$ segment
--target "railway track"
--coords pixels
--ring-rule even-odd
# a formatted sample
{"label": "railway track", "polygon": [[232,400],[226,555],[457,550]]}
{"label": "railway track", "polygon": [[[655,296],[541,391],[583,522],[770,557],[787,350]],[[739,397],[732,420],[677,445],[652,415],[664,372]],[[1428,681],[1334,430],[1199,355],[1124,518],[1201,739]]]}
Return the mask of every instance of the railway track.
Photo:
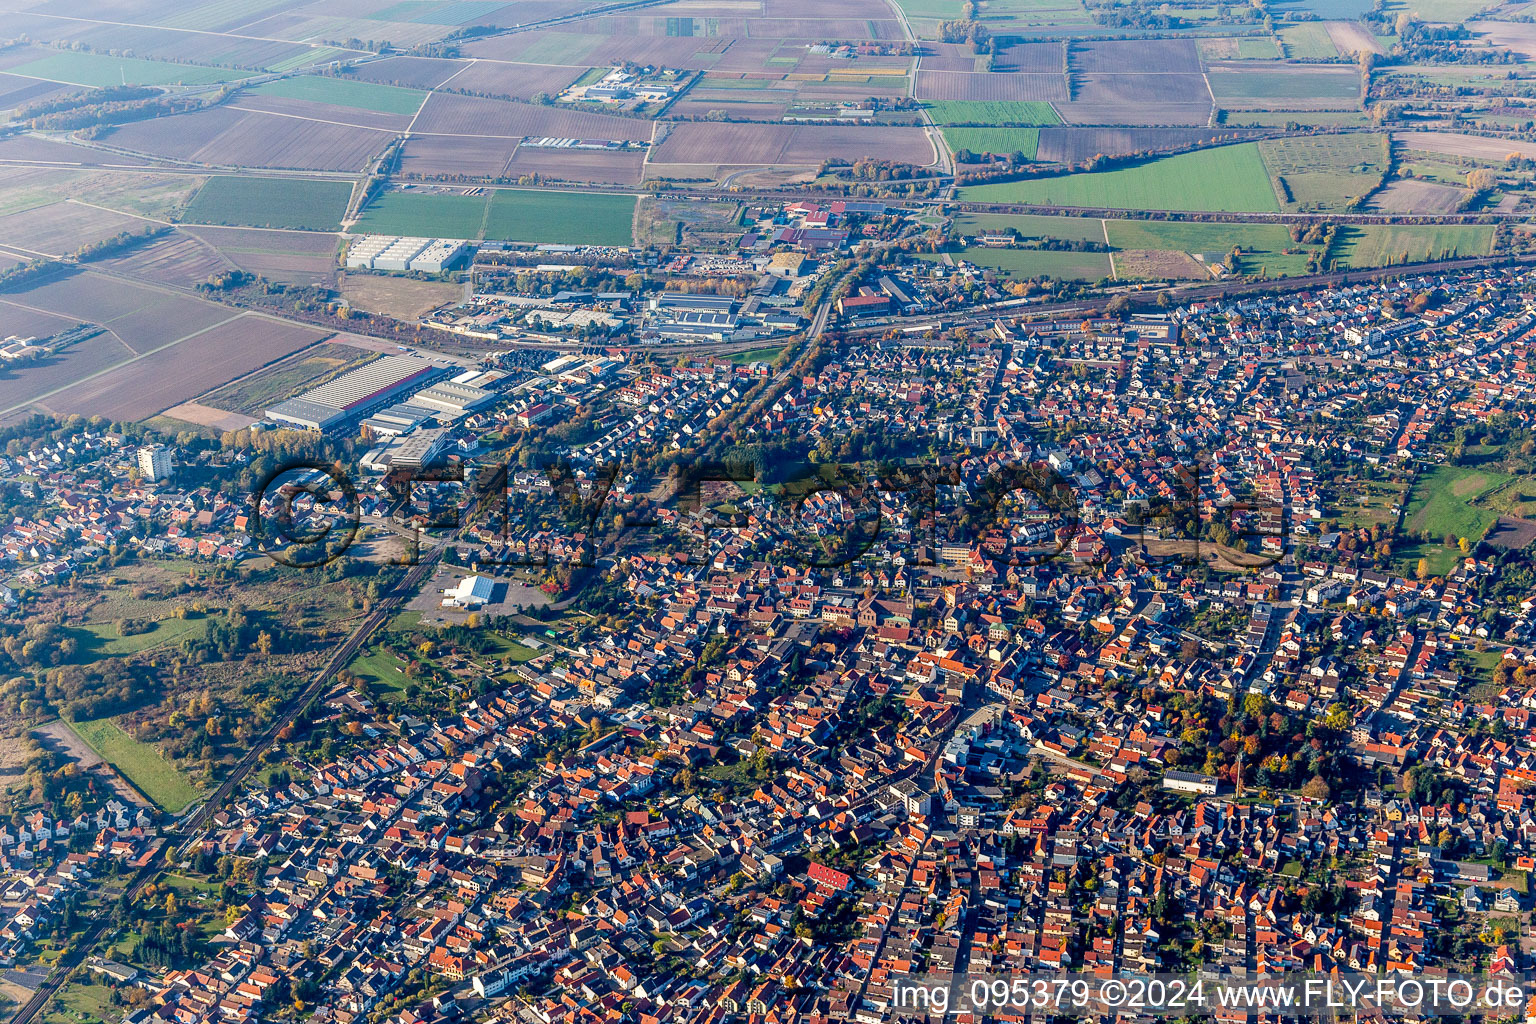
{"label": "railway track", "polygon": [[[413,594],[433,569],[442,550],[441,546],[427,553],[336,649],[300,692],[291,698],[269,728],[251,747],[211,795],[172,830],[182,838],[178,844],[174,836],[167,837],[150,860],[132,878],[124,892],[132,902],[165,867],[173,847],[178,854],[195,838],[208,819],[230,798],[258,764],[263,753],[275,743],[280,733],[324,690],[374,632],[387,621],[403,601]],[[11,1024],[30,1024],[39,1016],[53,996],[116,925],[108,918],[103,918],[89,928],[62,954],[48,978],[12,1018]]]}

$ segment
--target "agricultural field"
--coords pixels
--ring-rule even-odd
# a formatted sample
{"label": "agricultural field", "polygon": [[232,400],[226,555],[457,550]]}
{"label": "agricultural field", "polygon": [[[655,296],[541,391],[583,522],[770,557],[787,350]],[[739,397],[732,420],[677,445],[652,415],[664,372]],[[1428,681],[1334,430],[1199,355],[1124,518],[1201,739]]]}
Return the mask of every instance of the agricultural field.
{"label": "agricultural field", "polygon": [[962,200],[1025,203],[1036,205],[1141,210],[1210,210],[1228,212],[1278,212],[1280,207],[1257,145],[1243,144],[1179,155],[1110,171],[966,187],[960,190]]}
{"label": "agricultural field", "polygon": [[1288,211],[1305,212],[1343,211],[1352,208],[1379,186],[1390,165],[1386,137],[1378,135],[1352,134],[1315,137],[1302,137],[1266,141],[1258,144],[1277,191]]}
{"label": "agricultural field", "polygon": [[339,230],[352,190],[351,184],[344,181],[311,180],[292,178],[271,178],[214,176],[194,197],[181,218],[187,223],[328,231]]}
{"label": "agricultural field", "polygon": [[70,51],[57,53],[6,69],[9,74],[96,88],[123,85],[203,85],[237,81],[251,77],[255,73],[231,69],[110,56],[103,54]]}
{"label": "agricultural field", "polygon": [[302,100],[387,114],[414,115],[429,94],[419,90],[327,76],[308,75],[274,80],[254,87],[249,91],[258,95]]}
{"label": "agricultural field", "polygon": [[1245,271],[1262,272],[1272,277],[1294,276],[1306,273],[1308,253],[1320,253],[1320,246],[1307,246],[1293,241],[1287,228],[1278,224],[1206,223],[1132,220],[1109,220],[1104,224],[1110,243],[1118,250],[1175,250],[1204,257],[1207,265],[1218,263],[1235,247],[1243,249],[1242,263]]}
{"label": "agricultural field", "polygon": [[1350,107],[1359,101],[1360,89],[1359,74],[1352,69],[1313,70],[1286,65],[1263,69],[1251,64],[1238,68],[1213,69],[1206,75],[1218,103],[1229,104],[1290,106],[1287,101],[1314,100]]}
{"label": "agricultural field", "polygon": [[1492,225],[1452,225],[1419,226],[1381,225],[1350,225],[1341,227],[1335,250],[1341,264],[1352,267],[1376,267],[1459,256],[1484,256],[1490,254],[1494,230]]}
{"label": "agricultural field", "polygon": [[614,245],[631,245],[635,196],[586,192],[581,194],[524,190],[492,190],[476,195],[387,192],[368,206],[356,227],[359,232],[532,242],[569,242]]}
{"label": "agricultural field", "polygon": [[1324,22],[1303,22],[1278,27],[1278,34],[1286,57],[1298,60],[1332,60],[1340,55]]}
{"label": "agricultural field", "polygon": [[1104,222],[1096,218],[1054,217],[1046,216],[994,214],[967,214],[956,216],[954,223],[956,232],[963,235],[974,235],[991,232],[1016,231],[1023,237],[1042,237],[1074,241],[1105,241]]}
{"label": "agricultural field", "polygon": [[1036,159],[1039,143],[1039,130],[1035,128],[1000,128],[944,127],[941,131],[945,141],[952,152],[966,150],[979,154],[1010,155],[1017,152],[1030,160]]}
{"label": "agricultural field", "polygon": [[109,718],[69,723],[71,727],[90,748],[130,780],[144,795],[168,812],[178,814],[203,795],[174,765],[164,759],[154,746],[135,740]]}
{"label": "agricultural field", "polygon": [[1097,281],[1109,277],[1111,272],[1109,254],[1098,252],[1080,252],[1045,250],[969,247],[953,254],[955,261],[963,260],[1016,279],[1051,278],[1061,280]]}
{"label": "agricultural field", "polygon": [[931,100],[922,103],[932,122],[938,125],[970,125],[987,127],[1052,125],[1061,123],[1061,119],[1049,103],[1034,101],[969,101]]}

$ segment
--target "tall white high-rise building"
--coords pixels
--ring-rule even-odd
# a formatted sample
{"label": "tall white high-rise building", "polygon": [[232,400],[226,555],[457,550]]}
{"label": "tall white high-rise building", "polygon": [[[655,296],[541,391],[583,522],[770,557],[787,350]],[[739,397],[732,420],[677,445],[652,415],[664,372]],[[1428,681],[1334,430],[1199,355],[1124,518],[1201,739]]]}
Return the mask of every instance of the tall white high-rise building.
{"label": "tall white high-rise building", "polygon": [[161,445],[150,445],[139,448],[138,457],[138,465],[143,478],[151,482],[163,480],[171,476],[174,470],[174,464],[171,450]]}

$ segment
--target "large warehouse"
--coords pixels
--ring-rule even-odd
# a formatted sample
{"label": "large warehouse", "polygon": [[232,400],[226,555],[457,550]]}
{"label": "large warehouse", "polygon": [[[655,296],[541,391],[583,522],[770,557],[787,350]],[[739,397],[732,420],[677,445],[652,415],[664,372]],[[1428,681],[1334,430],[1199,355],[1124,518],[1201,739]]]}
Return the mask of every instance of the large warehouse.
{"label": "large warehouse", "polygon": [[319,386],[265,410],[265,418],[283,425],[318,431],[328,431],[356,421],[398,400],[405,395],[449,375],[450,370],[415,355],[384,356],[341,375]]}

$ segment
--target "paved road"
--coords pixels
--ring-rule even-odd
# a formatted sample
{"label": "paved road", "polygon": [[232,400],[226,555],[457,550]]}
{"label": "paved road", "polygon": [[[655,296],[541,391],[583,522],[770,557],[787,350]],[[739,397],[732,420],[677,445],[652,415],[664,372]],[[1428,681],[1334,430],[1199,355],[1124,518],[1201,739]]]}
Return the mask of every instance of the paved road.
{"label": "paved road", "polygon": [[[178,846],[171,834],[148,862],[130,880],[126,892],[130,901],[136,899],[147,884],[164,868],[173,847],[178,851],[199,832],[206,821],[224,804],[260,762],[261,755],[276,742],[279,733],[297,717],[310,702],[324,692],[339,669],[346,665],[372,634],[391,617],[403,601],[409,598],[433,569],[442,547],[427,553],[341,644],[300,693],[291,698],[265,733],[252,746],[216,790],[190,815],[180,822],[174,831],[185,838]],[[73,971],[92,952],[115,926],[104,916],[75,941],[59,959],[50,976],[12,1018],[12,1024],[31,1024]]]}

